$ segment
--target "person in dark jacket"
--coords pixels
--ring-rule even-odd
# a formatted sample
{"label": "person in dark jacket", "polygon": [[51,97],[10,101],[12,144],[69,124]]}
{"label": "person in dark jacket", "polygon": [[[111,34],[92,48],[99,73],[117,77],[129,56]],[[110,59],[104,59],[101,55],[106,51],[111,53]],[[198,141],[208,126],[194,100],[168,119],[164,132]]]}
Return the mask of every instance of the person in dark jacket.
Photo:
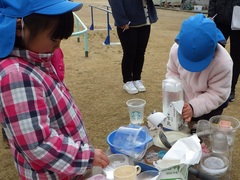
{"label": "person in dark jacket", "polygon": [[232,78],[231,93],[229,97],[230,102],[234,101],[235,97],[235,90],[239,75],[240,71],[240,54],[239,50],[240,46],[240,30],[232,30],[231,27],[233,8],[236,4],[240,6],[240,0],[210,0],[209,2],[208,13],[208,17],[211,17],[210,18],[215,16],[214,20],[218,28],[220,29],[224,36],[226,40],[230,37],[230,54],[233,61],[233,73]]}
{"label": "person in dark jacket", "polygon": [[115,25],[117,28],[117,32],[123,49],[122,68],[123,84],[124,82],[123,89],[125,90],[130,94],[135,94],[139,92],[147,91],[141,80],[141,75],[144,62],[144,56],[145,52],[148,42],[151,28],[151,24],[156,22],[158,19],[156,10],[152,0],[108,0],[112,10],[112,14],[115,21]]}

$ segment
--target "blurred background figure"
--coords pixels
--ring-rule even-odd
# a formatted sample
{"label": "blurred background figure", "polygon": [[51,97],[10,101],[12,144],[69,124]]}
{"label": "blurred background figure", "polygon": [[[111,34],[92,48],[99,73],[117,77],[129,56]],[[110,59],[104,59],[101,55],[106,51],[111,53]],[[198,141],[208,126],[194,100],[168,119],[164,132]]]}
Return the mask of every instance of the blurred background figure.
{"label": "blurred background figure", "polygon": [[230,55],[233,61],[233,73],[232,78],[231,93],[229,97],[229,102],[233,102],[235,98],[236,84],[237,84],[240,71],[240,50],[239,52],[240,44],[240,30],[232,30],[231,27],[232,15],[233,11],[233,7],[236,5],[240,6],[240,0],[210,0],[209,2],[208,13],[208,17],[212,17],[216,15],[215,19],[214,17],[214,22],[215,22],[218,28],[223,34],[226,40],[230,39]]}
{"label": "blurred background figure", "polygon": [[109,0],[109,3],[112,9],[112,14],[115,21],[115,25],[117,28],[117,32],[123,49],[122,68],[123,84],[124,82],[123,89],[125,90],[130,94],[135,94],[139,92],[147,91],[141,80],[141,76],[142,70],[144,63],[144,57],[150,34],[151,28],[151,24],[156,22],[158,19],[156,10],[152,0]]}

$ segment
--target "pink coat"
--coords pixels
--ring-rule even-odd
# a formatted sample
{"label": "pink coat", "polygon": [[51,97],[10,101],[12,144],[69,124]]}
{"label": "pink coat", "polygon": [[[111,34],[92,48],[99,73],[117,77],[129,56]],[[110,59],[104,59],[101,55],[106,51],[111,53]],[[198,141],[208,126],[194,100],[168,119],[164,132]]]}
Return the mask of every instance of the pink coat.
{"label": "pink coat", "polygon": [[60,80],[63,81],[64,79],[65,68],[64,61],[64,56],[62,50],[59,48],[55,50],[52,58],[52,65],[53,65]]}

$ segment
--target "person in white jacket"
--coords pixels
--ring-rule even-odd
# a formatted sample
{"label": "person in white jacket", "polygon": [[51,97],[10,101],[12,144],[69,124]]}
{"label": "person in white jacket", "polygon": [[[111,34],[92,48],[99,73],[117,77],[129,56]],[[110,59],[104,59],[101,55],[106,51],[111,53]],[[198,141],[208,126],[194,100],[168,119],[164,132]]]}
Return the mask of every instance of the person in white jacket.
{"label": "person in white jacket", "polygon": [[175,40],[175,42],[171,48],[169,58],[167,65],[167,70],[166,77],[174,77],[179,79],[182,81],[184,94],[184,106],[182,112],[183,119],[187,122],[203,119],[209,120],[213,116],[222,114],[223,110],[228,106],[228,99],[231,90],[232,72],[232,67],[233,65],[232,60],[229,54],[219,43],[226,43],[225,38],[215,24],[210,18],[206,18],[203,14],[197,14],[183,21],[180,31]]}

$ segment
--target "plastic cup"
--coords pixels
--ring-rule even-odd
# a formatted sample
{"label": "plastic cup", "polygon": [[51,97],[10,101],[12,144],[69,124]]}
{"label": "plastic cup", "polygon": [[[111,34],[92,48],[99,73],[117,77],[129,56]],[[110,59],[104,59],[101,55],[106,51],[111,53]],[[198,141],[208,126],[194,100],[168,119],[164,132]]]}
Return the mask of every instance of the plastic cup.
{"label": "plastic cup", "polygon": [[211,123],[207,120],[199,120],[197,123],[196,129],[196,133],[200,133],[205,134],[206,132],[206,135],[201,135],[200,138],[201,138],[203,143],[208,147],[206,148],[210,148],[211,146],[211,133],[207,133],[210,132],[211,132],[213,128],[212,129]]}
{"label": "plastic cup", "polygon": [[139,160],[140,159],[144,156],[148,147],[148,145],[150,137],[148,130],[146,127],[134,128],[122,126],[116,131],[113,142],[114,148],[116,150],[119,152],[134,158],[135,159]]}
{"label": "plastic cup", "polygon": [[143,119],[144,121],[144,109],[146,102],[145,100],[141,99],[131,99],[126,102],[126,105],[127,103],[130,118],[130,122],[133,124],[142,124],[144,123]]}
{"label": "plastic cup", "polygon": [[[237,133],[237,131],[240,127],[240,121],[237,119],[231,116],[221,115],[216,115],[218,116],[214,116],[208,120],[210,121],[213,128],[216,132],[221,132],[226,135],[227,139],[229,152],[227,156],[228,156],[230,162],[232,161],[233,148],[235,137]],[[228,169],[229,172],[231,172],[232,167],[231,163],[230,163]]]}
{"label": "plastic cup", "polygon": [[203,132],[209,130],[213,129],[212,128],[211,123],[207,120],[199,120],[197,123],[196,132],[198,133],[199,132]]}
{"label": "plastic cup", "polygon": [[155,170],[149,170],[141,172],[137,177],[137,180],[153,180],[151,179],[155,178],[159,176],[159,171]]}
{"label": "plastic cup", "polygon": [[226,174],[227,171],[229,166],[229,162],[228,158],[223,155],[219,154],[212,153],[210,154],[202,157],[202,158],[200,162],[200,170],[204,172],[209,175],[211,175],[215,177],[221,177]]}
{"label": "plastic cup", "polygon": [[130,165],[130,161],[128,157],[126,155],[122,154],[112,154],[108,156],[110,162],[108,166],[103,169],[104,174],[106,175],[107,179],[114,179],[114,175],[113,173],[116,168],[124,165]]}
{"label": "plastic cup", "polygon": [[210,122],[212,126],[215,131],[219,131],[223,133],[227,136],[228,145],[231,146],[233,146],[236,133],[240,126],[240,124],[239,120],[233,117],[224,115],[216,115],[218,116],[214,116],[208,121]]}
{"label": "plastic cup", "polygon": [[228,143],[227,137],[223,132],[219,131],[215,132],[212,136],[212,152],[217,153],[223,153],[221,154],[227,153],[229,148]]}

